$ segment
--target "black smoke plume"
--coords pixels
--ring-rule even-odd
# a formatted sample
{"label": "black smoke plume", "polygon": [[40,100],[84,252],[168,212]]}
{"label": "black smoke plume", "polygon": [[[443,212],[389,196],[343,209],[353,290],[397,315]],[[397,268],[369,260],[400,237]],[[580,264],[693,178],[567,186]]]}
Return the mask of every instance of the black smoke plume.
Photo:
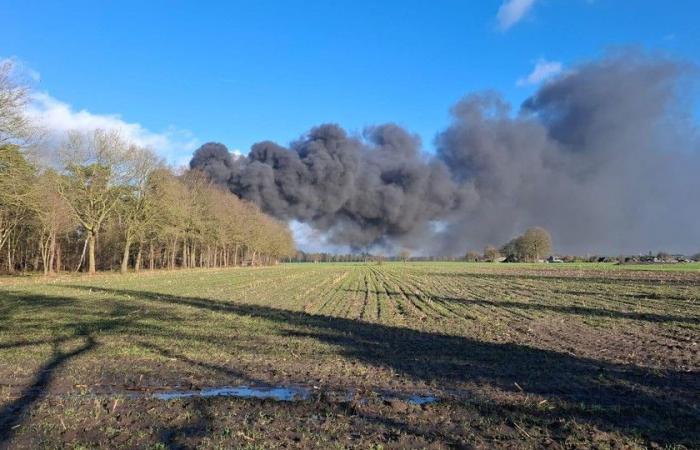
{"label": "black smoke plume", "polygon": [[529,226],[540,225],[552,231],[558,249],[565,252],[629,253],[650,250],[691,251],[700,246],[700,207],[696,199],[700,190],[700,148],[696,121],[683,101],[693,67],[667,58],[627,52],[584,64],[544,84],[533,96],[525,101],[517,113],[496,93],[470,95],[452,107],[452,124],[435,138],[435,155],[423,154],[419,138],[393,124],[368,128],[361,136],[352,136],[337,125],[320,125],[286,148],[268,141],[255,144],[246,158],[234,158],[222,144],[207,143],[197,150],[190,164],[276,217],[303,222],[325,233],[331,242],[359,249],[375,246],[404,247],[431,254],[458,254],[467,249],[502,243]]}

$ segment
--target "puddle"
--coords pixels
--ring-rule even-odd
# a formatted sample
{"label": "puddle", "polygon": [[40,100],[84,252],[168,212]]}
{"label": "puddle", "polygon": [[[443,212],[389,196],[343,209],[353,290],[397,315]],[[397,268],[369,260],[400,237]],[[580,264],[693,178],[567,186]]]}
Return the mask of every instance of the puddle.
{"label": "puddle", "polygon": [[453,398],[454,393],[443,396],[437,396],[425,391],[413,392],[385,390],[360,390],[352,387],[344,389],[324,389],[316,386],[298,385],[281,385],[253,386],[245,385],[213,387],[200,389],[178,390],[181,386],[161,386],[157,388],[141,387],[137,388],[110,384],[111,385],[93,385],[89,388],[85,385],[76,385],[77,391],[72,391],[48,394],[54,397],[68,398],[73,397],[107,398],[122,397],[133,400],[146,399],[153,399],[165,401],[194,398],[207,398],[226,397],[244,399],[265,399],[284,402],[323,401],[335,404],[357,402],[363,404],[368,404],[401,402],[417,406],[424,406],[449,401]]}
{"label": "puddle", "polygon": [[412,404],[419,405],[425,405],[435,403],[438,401],[438,398],[433,396],[423,396],[413,395],[409,397],[408,396],[407,402]]}
{"label": "puddle", "polygon": [[[386,402],[398,401],[420,406],[425,405],[436,403],[440,400],[437,397],[430,395],[404,394],[388,392],[381,392],[378,397],[374,397]],[[361,401],[367,400],[365,397]]]}
{"label": "puddle", "polygon": [[[229,397],[248,399],[267,399],[290,402],[311,400],[312,392],[320,393],[308,387],[290,386],[264,387],[238,386],[208,388],[200,390],[176,391],[164,391],[152,393],[151,397],[161,400],[171,400],[187,398]],[[439,398],[430,395],[405,394],[393,392],[372,392],[362,395],[351,389],[347,391],[328,391],[322,393],[328,400],[344,402],[352,401],[367,402],[379,400],[384,401],[393,401],[397,400],[419,406],[431,404],[439,402]]]}
{"label": "puddle", "polygon": [[307,400],[310,396],[310,389],[299,387],[258,387],[240,386],[238,387],[225,387],[204,389],[197,391],[175,391],[154,393],[153,397],[160,400],[171,400],[184,398],[199,397],[205,398],[210,397],[228,397],[262,399],[270,399],[280,401],[294,401]]}

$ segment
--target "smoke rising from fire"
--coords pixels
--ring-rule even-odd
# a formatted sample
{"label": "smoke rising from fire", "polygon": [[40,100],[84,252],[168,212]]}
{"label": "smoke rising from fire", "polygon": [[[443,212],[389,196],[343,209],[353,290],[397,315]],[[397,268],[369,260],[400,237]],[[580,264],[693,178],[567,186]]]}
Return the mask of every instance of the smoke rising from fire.
{"label": "smoke rising from fire", "polygon": [[222,144],[208,143],[197,150],[190,165],[280,219],[301,221],[327,234],[329,242],[363,249],[375,246],[402,247],[429,254],[461,254],[465,249],[503,243],[529,226],[540,225],[550,230],[560,252],[628,253],[649,250],[691,251],[700,244],[700,208],[694,198],[700,190],[700,149],[697,126],[684,102],[683,91],[694,69],[679,61],[628,51],[586,63],[547,82],[515,112],[496,92],[469,95],[452,107],[452,123],[435,137],[435,154],[424,154],[418,137],[392,123],[368,128],[361,137],[350,135],[336,124],[316,126],[287,148],[268,141],[255,144],[246,158],[234,158]]}

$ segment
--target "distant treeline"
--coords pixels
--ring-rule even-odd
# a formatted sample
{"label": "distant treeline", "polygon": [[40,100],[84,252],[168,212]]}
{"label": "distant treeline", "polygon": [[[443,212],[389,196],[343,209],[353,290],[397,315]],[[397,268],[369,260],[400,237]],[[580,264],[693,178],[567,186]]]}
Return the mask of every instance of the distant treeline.
{"label": "distant treeline", "polygon": [[[192,171],[176,174],[150,151],[125,140],[117,132],[101,130],[88,133],[73,133],[60,143],[42,143],[31,123],[26,119],[27,91],[12,83],[9,66],[0,66],[0,270],[5,272],[36,271],[44,272],[114,270],[204,267],[271,264],[296,252],[289,227],[262,213],[257,207],[214,185],[201,173]],[[39,162],[38,153],[51,155],[51,162]]]}
{"label": "distant treeline", "polygon": [[[298,252],[294,257],[284,258],[288,262],[298,263],[345,262],[370,262],[393,261],[434,262],[464,261],[469,262],[516,262],[516,259],[509,259],[501,255],[500,251],[491,247],[487,247],[486,251],[482,254],[470,251],[464,257],[444,256],[413,256],[406,252],[388,256],[367,253],[353,254],[312,253]],[[567,255],[550,258],[556,262],[571,263],[613,263],[626,264],[649,263],[671,263],[700,261],[700,253],[693,256],[671,255],[664,252],[660,252],[655,255],[604,256],[592,255],[585,256],[573,255]]]}
{"label": "distant treeline", "polygon": [[398,255],[384,255],[368,253],[346,254],[337,254],[322,252],[314,252],[308,253],[300,251],[296,255],[284,260],[289,262],[298,263],[345,262],[370,262],[393,261],[463,261],[464,257],[444,256],[411,256],[406,252],[402,252]]}
{"label": "distant treeline", "polygon": [[693,256],[673,255],[666,252],[658,252],[657,254],[608,256],[590,255],[583,256],[573,255],[552,256],[552,238],[549,232],[541,227],[533,227],[498,248],[491,246],[486,246],[482,252],[476,251],[467,251],[463,257],[443,256],[412,256],[409,250],[404,249],[393,255],[375,254],[370,253],[338,254],[319,252],[307,252],[299,251],[293,256],[286,260],[290,262],[362,262],[405,261],[455,261],[478,262],[540,262],[544,261],[568,263],[580,262],[617,263],[623,264],[638,263],[672,263],[696,261],[700,262],[700,253]]}

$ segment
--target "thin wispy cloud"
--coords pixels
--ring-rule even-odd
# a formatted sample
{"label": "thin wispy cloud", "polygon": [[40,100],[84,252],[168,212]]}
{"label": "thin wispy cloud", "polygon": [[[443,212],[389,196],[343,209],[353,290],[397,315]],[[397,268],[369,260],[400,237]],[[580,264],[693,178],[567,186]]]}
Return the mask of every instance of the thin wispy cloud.
{"label": "thin wispy cloud", "polygon": [[536,0],[507,0],[502,3],[497,14],[498,28],[502,31],[506,31],[524,18],[534,5]]}
{"label": "thin wispy cloud", "polygon": [[525,77],[518,79],[516,83],[519,86],[528,86],[537,85],[547,80],[548,79],[561,73],[563,69],[563,63],[556,61],[548,61],[540,58],[535,64],[535,66],[530,74]]}

